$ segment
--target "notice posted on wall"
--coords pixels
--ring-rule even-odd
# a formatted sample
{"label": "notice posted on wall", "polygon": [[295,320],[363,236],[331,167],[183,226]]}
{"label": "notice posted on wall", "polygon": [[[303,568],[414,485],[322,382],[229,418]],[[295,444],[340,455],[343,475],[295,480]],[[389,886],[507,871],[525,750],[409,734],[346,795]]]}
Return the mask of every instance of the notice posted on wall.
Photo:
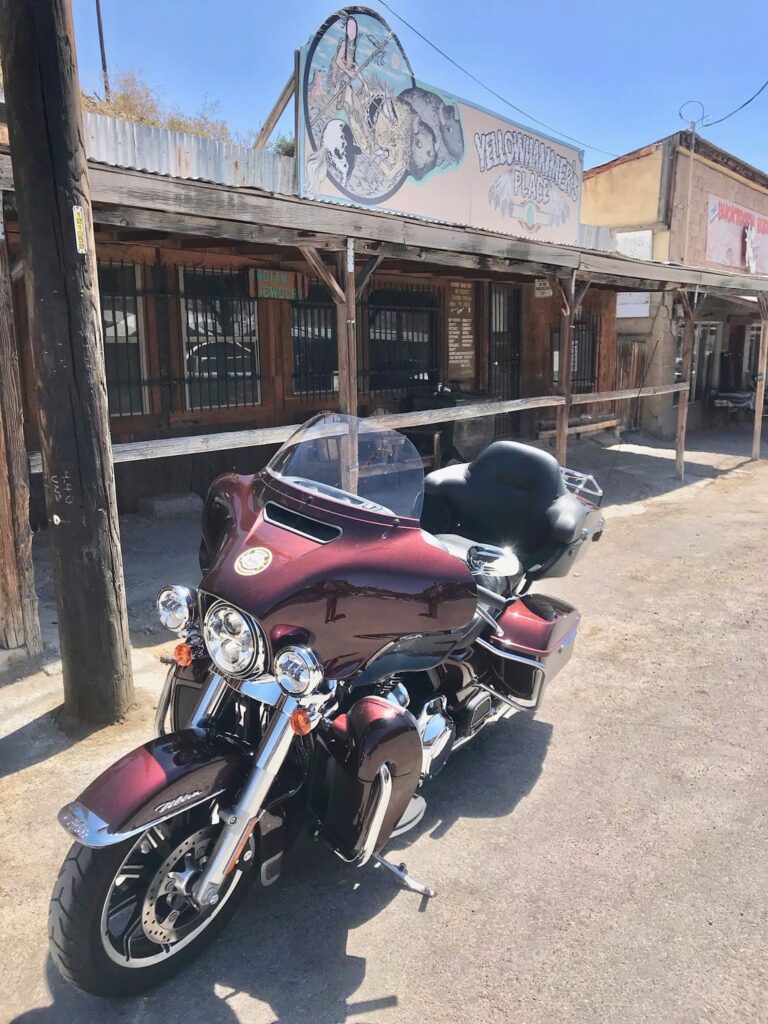
{"label": "notice posted on wall", "polygon": [[447,323],[448,374],[449,381],[469,382],[474,384],[475,374],[474,288],[473,281],[453,281],[448,284]]}

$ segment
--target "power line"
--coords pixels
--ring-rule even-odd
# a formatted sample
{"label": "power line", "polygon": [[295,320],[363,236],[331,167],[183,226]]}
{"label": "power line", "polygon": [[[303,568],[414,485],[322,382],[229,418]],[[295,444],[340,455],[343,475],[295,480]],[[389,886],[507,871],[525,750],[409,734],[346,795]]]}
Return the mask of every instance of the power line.
{"label": "power line", "polygon": [[561,137],[587,149],[612,157],[616,157],[619,155],[600,148],[592,146],[553,127],[541,121],[514,104],[478,78],[450,56],[398,13],[384,0],[377,0],[383,7],[456,68],[503,103],[532,122]]}
{"label": "power line", "polygon": [[710,127],[719,124],[728,119],[743,109],[755,100],[768,86],[768,80],[766,80],[755,93],[746,100],[739,106],[729,113],[714,121],[704,122],[703,123],[705,127]]}

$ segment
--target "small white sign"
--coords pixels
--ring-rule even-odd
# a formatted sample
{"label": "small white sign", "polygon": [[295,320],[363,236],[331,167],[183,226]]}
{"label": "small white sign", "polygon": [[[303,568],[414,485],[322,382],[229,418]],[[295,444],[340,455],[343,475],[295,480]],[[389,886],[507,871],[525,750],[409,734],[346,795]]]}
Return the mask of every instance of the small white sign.
{"label": "small white sign", "polygon": [[87,254],[86,233],[84,211],[82,206],[78,205],[73,205],[73,216],[76,244],[78,254]]}
{"label": "small white sign", "polygon": [[[652,259],[653,233],[649,228],[644,230],[620,232],[616,232],[616,247],[619,253],[634,258],[648,260]],[[617,294],[617,301],[616,314],[617,318],[649,317],[650,313],[650,292],[626,292]]]}
{"label": "small white sign", "polygon": [[552,297],[553,293],[551,288],[547,279],[537,278],[534,283],[535,285],[535,299]]}

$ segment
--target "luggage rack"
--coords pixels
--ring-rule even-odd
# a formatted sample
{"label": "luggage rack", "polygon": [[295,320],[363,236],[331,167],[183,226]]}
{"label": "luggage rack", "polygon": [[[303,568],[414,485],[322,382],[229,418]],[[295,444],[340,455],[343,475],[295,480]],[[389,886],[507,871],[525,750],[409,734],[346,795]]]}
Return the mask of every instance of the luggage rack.
{"label": "luggage rack", "polygon": [[587,474],[561,466],[560,471],[564,481],[569,490],[575,494],[591,498],[601,499],[603,496],[603,490],[592,475]]}

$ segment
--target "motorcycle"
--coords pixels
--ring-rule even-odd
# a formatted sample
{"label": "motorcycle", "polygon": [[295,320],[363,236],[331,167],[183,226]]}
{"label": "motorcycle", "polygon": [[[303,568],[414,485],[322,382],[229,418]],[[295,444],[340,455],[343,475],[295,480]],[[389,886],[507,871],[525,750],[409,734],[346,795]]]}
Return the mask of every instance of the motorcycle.
{"label": "motorcycle", "polygon": [[592,478],[560,468],[552,455],[524,444],[496,440],[471,463],[448,466],[424,476],[421,459],[409,439],[370,420],[325,413],[304,424],[255,476],[225,475],[213,483],[204,505],[199,589],[166,586],[157,597],[160,621],[180,637],[156,712],[156,737],[120,759],[60,811],[59,821],[75,840],[57,879],[50,910],[50,952],[61,973],[78,988],[103,996],[138,993],[168,977],[198,954],[229,919],[252,880],[266,887],[277,881],[290,841],[306,823],[340,858],[358,869],[375,860],[406,888],[429,898],[435,892],[383,856],[387,841],[417,826],[427,808],[421,789],[461,747],[498,718],[538,708],[546,686],[571,658],[580,615],[563,601],[530,590],[541,579],[565,576],[604,528],[599,489]]}

